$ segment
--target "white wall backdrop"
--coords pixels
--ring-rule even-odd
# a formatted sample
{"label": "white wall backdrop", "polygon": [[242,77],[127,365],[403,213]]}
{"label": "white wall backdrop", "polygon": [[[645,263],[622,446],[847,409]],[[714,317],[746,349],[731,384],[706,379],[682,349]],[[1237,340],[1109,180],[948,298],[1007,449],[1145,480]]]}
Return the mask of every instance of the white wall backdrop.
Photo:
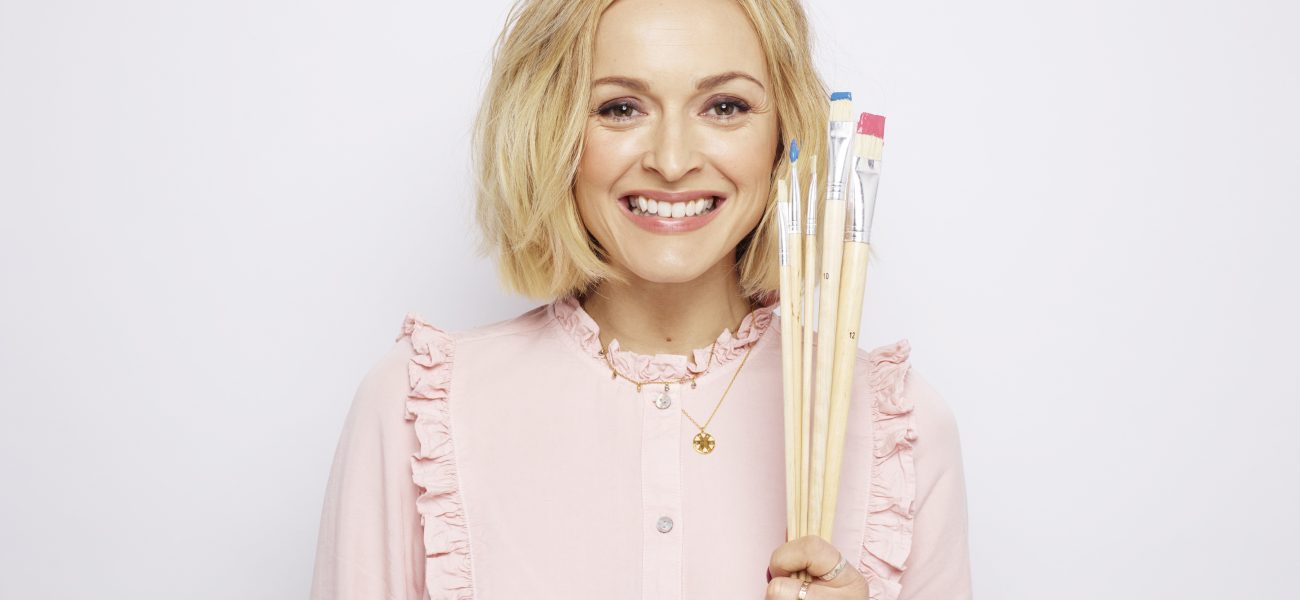
{"label": "white wall backdrop", "polygon": [[[283,599],[307,595],[322,494],[340,425],[362,375],[391,344],[408,309],[452,330],[506,318],[535,304],[498,291],[490,264],[474,254],[466,151],[471,120],[507,2],[380,2],[0,0],[0,521],[0,598]],[[916,364],[947,397],[959,420],[966,461],[975,588],[983,600],[1300,598],[1297,361],[1299,283],[1300,42],[1297,4],[1282,1],[900,2],[819,0],[810,4],[827,81],[854,91],[859,108],[888,114],[886,169],[873,237],[878,255],[868,289],[864,346],[910,338]]]}

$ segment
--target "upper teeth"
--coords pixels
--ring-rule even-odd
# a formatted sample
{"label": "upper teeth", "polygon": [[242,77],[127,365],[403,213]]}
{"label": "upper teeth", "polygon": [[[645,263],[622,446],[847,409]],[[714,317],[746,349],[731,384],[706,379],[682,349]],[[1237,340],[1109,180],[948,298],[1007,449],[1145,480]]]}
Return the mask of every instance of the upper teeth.
{"label": "upper teeth", "polygon": [[662,217],[679,218],[704,214],[713,209],[716,198],[711,196],[683,202],[675,202],[659,201],[642,196],[628,196],[629,207],[634,214],[641,215],[653,214]]}

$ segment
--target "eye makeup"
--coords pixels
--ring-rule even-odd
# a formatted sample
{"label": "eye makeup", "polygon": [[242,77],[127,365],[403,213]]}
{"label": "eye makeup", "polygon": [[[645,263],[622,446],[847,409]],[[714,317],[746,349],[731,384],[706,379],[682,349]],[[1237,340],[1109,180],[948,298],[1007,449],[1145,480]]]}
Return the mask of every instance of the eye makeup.
{"label": "eye makeup", "polygon": [[625,114],[619,114],[629,111],[644,114],[639,105],[635,100],[627,98],[620,98],[603,103],[599,107],[592,111],[592,113],[601,117],[618,121],[630,120],[635,115]]}
{"label": "eye makeup", "polygon": [[752,110],[750,105],[743,100],[733,96],[718,96],[710,99],[705,114],[709,113],[716,110],[726,110],[726,114],[721,114],[711,115],[715,118],[727,120],[746,114]]}
{"label": "eye makeup", "polygon": [[[719,121],[730,121],[748,114],[754,110],[753,106],[747,101],[735,95],[725,94],[710,97],[700,115]],[[599,104],[590,114],[614,121],[627,121],[637,117],[636,113],[647,114],[637,99],[630,97],[621,97]]]}

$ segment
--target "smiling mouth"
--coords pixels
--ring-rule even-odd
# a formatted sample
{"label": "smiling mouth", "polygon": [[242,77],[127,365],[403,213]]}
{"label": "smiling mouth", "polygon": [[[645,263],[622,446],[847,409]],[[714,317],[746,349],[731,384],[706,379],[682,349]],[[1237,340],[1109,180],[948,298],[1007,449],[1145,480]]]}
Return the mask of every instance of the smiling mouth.
{"label": "smiling mouth", "polygon": [[631,195],[620,198],[620,202],[624,203],[633,214],[639,216],[656,216],[661,218],[682,219],[688,219],[704,216],[714,211],[721,202],[721,198],[713,196],[705,196],[692,200],[672,202],[661,200],[657,200],[638,195]]}

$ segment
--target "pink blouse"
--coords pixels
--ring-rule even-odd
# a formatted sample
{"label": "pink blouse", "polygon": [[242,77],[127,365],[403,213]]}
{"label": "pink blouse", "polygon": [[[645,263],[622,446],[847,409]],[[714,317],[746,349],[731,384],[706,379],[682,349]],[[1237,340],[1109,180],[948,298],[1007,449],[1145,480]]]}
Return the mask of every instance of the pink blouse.
{"label": "pink blouse", "polygon": [[[597,325],[574,298],[565,298],[496,324],[453,334],[408,313],[394,347],[362,380],[341,433],[323,505],[311,598],[316,600],[699,599],[762,599],[770,554],[785,540],[785,495],[780,328],[769,305],[747,315],[736,332],[722,332],[708,368],[710,348],[694,350],[694,365],[679,355],[638,355],[610,343],[610,358],[620,373],[641,381],[696,377],[696,383],[638,386],[624,378],[613,378],[601,351]],[[957,425],[945,401],[910,365],[907,339],[859,354],[832,542],[869,581],[871,600],[957,600],[971,598],[964,481]],[[717,441],[714,452],[700,455],[691,445],[698,431],[682,410],[703,424],[752,345],[752,352],[708,429]]]}

